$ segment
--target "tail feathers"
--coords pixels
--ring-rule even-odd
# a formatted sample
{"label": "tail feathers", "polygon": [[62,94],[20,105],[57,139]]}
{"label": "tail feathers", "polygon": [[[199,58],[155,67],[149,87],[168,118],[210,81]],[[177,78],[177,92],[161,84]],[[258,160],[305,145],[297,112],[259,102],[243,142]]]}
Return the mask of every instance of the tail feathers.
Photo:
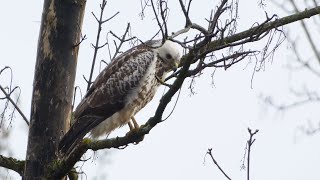
{"label": "tail feathers", "polygon": [[104,120],[106,118],[104,118],[100,116],[84,116],[75,120],[75,123],[71,126],[70,130],[66,133],[60,141],[58,148],[64,154],[68,154],[72,152],[72,151],[75,147],[89,131],[90,131],[96,126]]}

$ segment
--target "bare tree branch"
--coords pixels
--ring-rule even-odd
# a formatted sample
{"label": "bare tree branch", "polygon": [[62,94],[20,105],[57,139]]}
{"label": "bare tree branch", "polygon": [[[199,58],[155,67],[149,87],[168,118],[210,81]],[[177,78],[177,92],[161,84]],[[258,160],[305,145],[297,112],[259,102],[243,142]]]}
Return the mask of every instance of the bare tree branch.
{"label": "bare tree branch", "polygon": [[[320,72],[313,67],[309,62],[310,61],[307,61],[303,60],[303,59],[298,50],[297,44],[298,43],[290,39],[290,38],[289,36],[288,41],[292,46],[292,52],[295,54],[297,62],[301,64],[302,66],[303,67],[307,69],[312,73],[317,76],[320,77]],[[294,67],[290,66],[290,69],[294,69]],[[300,66],[299,68],[301,68]]]}
{"label": "bare tree branch", "polygon": [[116,43],[115,43],[116,49],[114,54],[110,60],[113,60],[120,52],[120,50],[124,42],[126,42],[136,38],[137,37],[132,37],[128,39],[126,39],[127,36],[129,32],[130,28],[130,23],[128,23],[125,31],[121,38],[116,35],[116,34],[111,31],[109,32],[120,41],[119,45],[116,45]]}
{"label": "bare tree branch", "polygon": [[209,154],[211,158],[214,163],[223,174],[227,179],[231,180],[231,179],[224,171],[220,166],[213,156],[212,152],[212,148],[209,148],[207,152],[207,154]]}
{"label": "bare tree branch", "polygon": [[248,130],[248,131],[250,135],[249,140],[247,142],[248,151],[247,156],[247,180],[250,180],[250,162],[251,148],[256,139],[253,139],[253,136],[259,132],[259,130],[255,130],[253,133],[252,131],[249,127]]}
{"label": "bare tree branch", "polygon": [[28,120],[21,110],[16,103],[16,102],[13,101],[10,96],[11,93],[9,94],[6,92],[4,88],[0,85],[0,89],[4,94],[6,99],[8,99],[14,107],[19,113],[28,126],[29,126],[29,122]]}
{"label": "bare tree branch", "polygon": [[24,114],[21,110],[16,103],[17,102],[14,102],[10,96],[10,94],[14,91],[12,91],[8,94],[2,86],[0,84],[0,89],[3,93],[5,96],[5,98],[9,100],[10,102],[18,112],[21,116],[28,126],[29,126],[29,122],[25,115]]}
{"label": "bare tree branch", "polygon": [[[165,43],[164,42],[167,37],[166,34],[167,36],[167,32],[165,32],[166,28],[164,31],[163,26],[160,21],[158,17],[157,12],[155,8],[155,6],[153,0],[151,0],[151,5],[156,19],[161,33],[162,34],[163,42],[161,43]],[[163,0],[160,0],[159,4],[160,3],[161,5],[162,1]],[[163,20],[163,24],[166,24],[165,20],[164,22]]]}
{"label": "bare tree branch", "polygon": [[4,167],[5,168],[10,169],[16,172],[21,176],[23,175],[24,171],[24,166],[25,162],[23,161],[18,160],[14,158],[8,157],[7,157],[0,155],[0,167]]}
{"label": "bare tree branch", "polygon": [[[205,51],[208,53],[230,46],[232,43],[261,34],[269,31],[272,29],[280,27],[290,23],[298,21],[307,18],[309,18],[315,15],[320,14],[320,8],[319,6],[308,10],[307,8],[305,11],[301,12],[281,18],[265,24],[260,25],[256,27],[250,28],[250,29],[233,35],[228,37],[223,38],[225,39],[220,39],[210,42],[206,47],[201,49],[201,53]],[[186,57],[182,57],[180,65],[184,63]]]}
{"label": "bare tree branch", "polygon": [[87,81],[87,91],[88,91],[92,83],[92,77],[94,69],[96,59],[97,55],[99,49],[105,46],[107,43],[101,46],[99,46],[100,36],[102,28],[102,25],[112,19],[117,15],[120,13],[118,12],[114,14],[114,15],[109,18],[105,20],[103,20],[103,15],[107,2],[106,0],[102,0],[102,2],[100,5],[100,15],[99,20],[96,16],[92,11],[92,14],[95,18],[98,24],[98,27],[96,40],[95,45],[91,45],[94,47],[94,52],[91,69],[89,77],[89,79],[85,81]]}
{"label": "bare tree branch", "polygon": [[293,93],[296,97],[300,97],[301,100],[297,100],[297,101],[284,104],[279,104],[273,101],[274,100],[270,97],[265,97],[263,98],[265,103],[281,111],[283,111],[298,107],[311,103],[318,103],[320,102],[320,98],[318,94],[317,93],[313,93],[307,90],[306,90],[303,92],[294,92],[292,89],[291,93]]}
{"label": "bare tree branch", "polygon": [[190,21],[189,13],[188,15],[190,6],[192,0],[189,1],[188,11],[187,9],[186,11],[186,9],[182,1],[183,0],[179,0],[180,5],[183,13],[185,17],[186,21],[185,27],[187,27],[192,24],[191,19]]}
{"label": "bare tree branch", "polygon": [[[305,24],[304,20],[301,20],[300,22],[303,29],[307,37],[308,41],[309,42],[318,62],[320,63],[320,53],[317,48],[312,38],[311,39],[311,35],[308,29],[306,24]],[[299,12],[298,8],[295,2],[293,1],[295,0],[290,0],[291,3],[294,8],[294,10],[297,14]]]}

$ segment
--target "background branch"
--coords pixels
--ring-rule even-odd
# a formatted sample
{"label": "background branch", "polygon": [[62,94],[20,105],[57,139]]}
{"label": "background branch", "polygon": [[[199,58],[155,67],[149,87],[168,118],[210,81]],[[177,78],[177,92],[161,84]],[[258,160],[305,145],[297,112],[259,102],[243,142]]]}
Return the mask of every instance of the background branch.
{"label": "background branch", "polygon": [[213,156],[212,152],[212,148],[209,148],[207,152],[207,155],[208,153],[214,163],[223,174],[227,179],[231,180],[231,179],[224,171],[217,162]]}
{"label": "background branch", "polygon": [[[316,57],[316,58],[320,64],[320,51],[319,53],[314,42],[313,41],[313,40],[305,22],[303,21],[305,20],[301,20],[300,22],[303,29],[312,49]],[[299,12],[298,8],[294,0],[290,0],[291,3],[294,8],[294,10],[296,13]]]}
{"label": "background branch", "polygon": [[248,131],[250,135],[249,141],[248,139],[247,144],[248,149],[247,158],[247,180],[250,180],[250,162],[251,148],[256,139],[253,139],[253,136],[259,132],[259,130],[255,130],[253,133],[252,131],[249,127],[248,130]]}
{"label": "background branch", "polygon": [[[28,126],[29,126],[29,122],[27,118],[18,106],[16,102],[13,101],[11,97],[10,97],[13,92],[16,88],[15,88],[8,93],[6,92],[5,88],[0,85],[0,89],[5,96],[4,99],[6,99],[11,103],[21,116]],[[0,71],[0,74],[6,69],[10,67],[6,67],[4,68]],[[1,97],[0,100],[2,99]]]}
{"label": "background branch", "polygon": [[93,12],[92,13],[92,14],[95,18],[98,24],[98,27],[96,41],[94,46],[92,43],[93,49],[94,47],[94,52],[91,69],[90,73],[89,78],[88,80],[85,79],[87,83],[87,91],[88,91],[92,83],[92,77],[94,69],[96,59],[97,55],[99,49],[105,46],[108,43],[106,43],[101,46],[99,44],[101,31],[102,29],[102,25],[115,17],[120,12],[115,13],[114,15],[109,18],[105,20],[103,20],[103,15],[107,2],[106,0],[102,0],[102,2],[100,5],[100,14],[99,19],[97,18]]}
{"label": "background branch", "polygon": [[[251,28],[245,31],[220,39],[213,41],[207,44],[206,48],[202,48],[200,51],[200,54],[204,52],[205,51],[208,53],[225,48],[226,47],[230,46],[231,43],[235,42],[261,34],[284,25],[298,21],[307,18],[309,18],[315,15],[320,14],[320,6],[308,10],[307,8],[305,11],[301,12],[281,18],[265,24],[260,25],[256,27]],[[184,57],[182,57],[180,66],[184,63],[185,59],[185,55]]]}

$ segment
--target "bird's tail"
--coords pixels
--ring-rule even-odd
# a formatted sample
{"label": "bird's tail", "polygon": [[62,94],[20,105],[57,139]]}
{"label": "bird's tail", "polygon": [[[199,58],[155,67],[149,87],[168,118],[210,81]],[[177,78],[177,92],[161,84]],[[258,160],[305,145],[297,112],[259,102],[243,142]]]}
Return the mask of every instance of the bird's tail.
{"label": "bird's tail", "polygon": [[96,126],[101,122],[105,119],[104,118],[100,116],[84,116],[75,120],[75,122],[71,127],[67,133],[63,136],[59,143],[59,144],[58,148],[61,153],[65,154],[69,154],[74,148],[83,138],[90,130]]}

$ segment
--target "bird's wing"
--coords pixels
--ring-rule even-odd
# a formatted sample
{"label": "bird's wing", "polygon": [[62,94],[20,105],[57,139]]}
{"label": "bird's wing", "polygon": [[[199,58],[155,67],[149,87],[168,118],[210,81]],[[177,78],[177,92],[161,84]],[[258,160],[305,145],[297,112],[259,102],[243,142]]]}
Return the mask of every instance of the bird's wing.
{"label": "bird's wing", "polygon": [[152,50],[148,48],[133,48],[123,54],[111,62],[98,76],[83,100],[80,103],[76,109],[74,114],[75,118],[86,115],[105,116],[109,116],[104,112],[110,108],[114,109],[119,110],[123,107],[126,99],[126,95],[132,90],[137,87],[140,81],[143,77],[148,67],[154,58],[154,54]]}
{"label": "bird's wing", "polygon": [[87,133],[104,120],[111,116],[116,112],[122,109],[125,105],[127,95],[139,85],[140,81],[144,76],[149,66],[155,57],[154,52],[149,48],[137,47],[126,52],[115,59],[100,73],[93,84],[83,100],[80,103],[74,112],[75,122],[66,134],[61,140],[59,145],[59,149],[64,149],[63,152],[69,151],[71,147],[85,136]]}

